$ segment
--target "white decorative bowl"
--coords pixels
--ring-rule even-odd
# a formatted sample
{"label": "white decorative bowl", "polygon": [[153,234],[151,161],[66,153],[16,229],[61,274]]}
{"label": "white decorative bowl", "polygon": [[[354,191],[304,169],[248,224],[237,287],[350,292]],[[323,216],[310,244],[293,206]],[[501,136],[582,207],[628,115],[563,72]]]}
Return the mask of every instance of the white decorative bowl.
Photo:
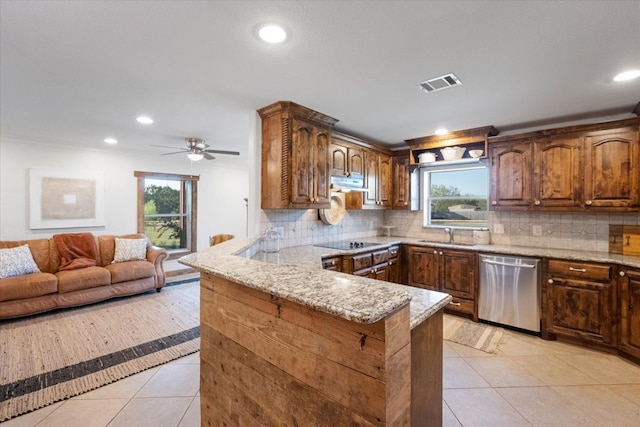
{"label": "white decorative bowl", "polygon": [[470,157],[474,158],[478,158],[483,155],[483,150],[479,150],[479,149],[477,150],[470,150],[469,153]]}
{"label": "white decorative bowl", "polygon": [[440,150],[441,153],[445,161],[446,160],[456,160],[461,159],[463,155],[467,148],[454,146],[455,147],[446,147]]}
{"label": "white decorative bowl", "polygon": [[435,162],[436,160],[436,154],[432,152],[426,152],[419,154],[418,159],[419,157],[419,163],[426,163]]}

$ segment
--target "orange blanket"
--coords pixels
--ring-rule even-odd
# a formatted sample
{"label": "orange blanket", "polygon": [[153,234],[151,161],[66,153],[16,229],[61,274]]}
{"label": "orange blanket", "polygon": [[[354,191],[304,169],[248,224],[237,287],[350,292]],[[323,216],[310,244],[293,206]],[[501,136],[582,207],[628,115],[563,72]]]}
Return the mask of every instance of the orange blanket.
{"label": "orange blanket", "polygon": [[94,236],[90,233],[67,233],[63,234],[54,235],[53,239],[60,257],[60,264],[59,271],[79,269],[96,265],[96,257],[97,249]]}

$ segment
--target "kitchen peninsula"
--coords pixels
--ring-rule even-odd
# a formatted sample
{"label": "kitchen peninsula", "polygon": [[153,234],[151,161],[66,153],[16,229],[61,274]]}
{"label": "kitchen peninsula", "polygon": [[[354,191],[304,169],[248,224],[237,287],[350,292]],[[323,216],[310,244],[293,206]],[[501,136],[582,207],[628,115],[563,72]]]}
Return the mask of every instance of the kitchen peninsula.
{"label": "kitchen peninsula", "polygon": [[[442,311],[451,299],[450,295],[322,270],[322,257],[336,253],[328,249],[309,246],[298,248],[292,260],[281,259],[276,263],[249,259],[257,253],[259,240],[238,238],[179,259],[183,263],[201,271],[201,374],[202,424],[252,425],[256,422],[272,425],[441,425],[442,414]],[[282,250],[283,257],[292,251]]]}

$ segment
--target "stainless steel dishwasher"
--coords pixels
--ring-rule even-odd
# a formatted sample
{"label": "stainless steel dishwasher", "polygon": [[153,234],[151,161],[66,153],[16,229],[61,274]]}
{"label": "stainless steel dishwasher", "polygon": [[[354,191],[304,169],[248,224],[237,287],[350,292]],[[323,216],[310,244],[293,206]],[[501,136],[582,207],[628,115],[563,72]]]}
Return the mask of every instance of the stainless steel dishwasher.
{"label": "stainless steel dishwasher", "polygon": [[478,318],[484,320],[538,333],[540,332],[540,312],[541,308],[539,259],[514,257],[509,256],[480,254],[480,282]]}

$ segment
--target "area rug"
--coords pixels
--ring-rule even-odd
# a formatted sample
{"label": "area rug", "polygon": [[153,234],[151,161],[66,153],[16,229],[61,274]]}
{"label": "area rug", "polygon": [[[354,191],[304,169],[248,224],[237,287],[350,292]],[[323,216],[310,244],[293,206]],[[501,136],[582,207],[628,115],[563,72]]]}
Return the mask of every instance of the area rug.
{"label": "area rug", "polygon": [[26,318],[0,322],[0,422],[105,385],[134,374],[195,352],[200,349],[199,310],[199,281],[164,287],[160,294],[154,291],[144,294]]}
{"label": "area rug", "polygon": [[444,315],[443,334],[444,339],[453,342],[492,354],[496,349],[503,335],[504,330],[502,328],[474,322],[467,319],[449,315]]}

